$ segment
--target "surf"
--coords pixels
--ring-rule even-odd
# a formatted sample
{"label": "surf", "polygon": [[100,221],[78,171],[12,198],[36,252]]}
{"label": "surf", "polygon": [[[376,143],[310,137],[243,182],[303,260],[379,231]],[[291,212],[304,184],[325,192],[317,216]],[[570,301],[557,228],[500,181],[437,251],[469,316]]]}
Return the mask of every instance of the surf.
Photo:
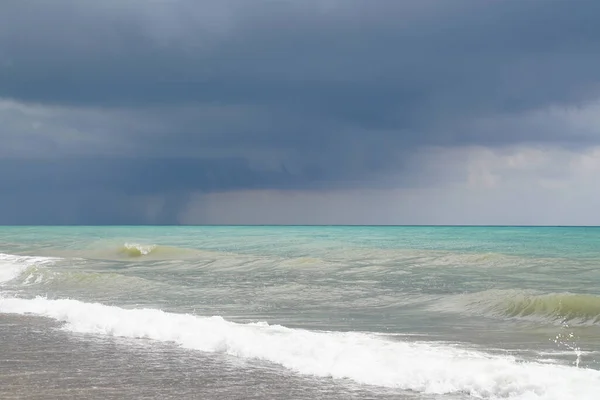
{"label": "surf", "polygon": [[454,345],[431,342],[411,342],[358,332],[313,331],[289,328],[264,322],[245,324],[230,322],[219,316],[208,317],[165,312],[158,309],[128,309],[97,303],[88,303],[70,299],[51,300],[41,297],[30,299],[0,297],[0,312],[48,317],[63,323],[62,329],[72,332],[175,343],[181,347],[198,351],[224,353],[232,356],[259,360],[280,365],[299,374],[350,380],[362,384],[394,388],[430,394],[467,394],[475,398],[543,399],[547,400],[571,398],[596,400],[600,394],[600,371],[562,365],[528,362],[509,356],[495,355]]}
{"label": "surf", "polygon": [[47,257],[25,256],[0,253],[0,285],[11,281],[19,277],[29,268],[33,268],[37,266],[46,266],[51,265],[60,260],[60,258],[52,257]]}
{"label": "surf", "polygon": [[160,248],[154,244],[146,245],[135,243],[131,243],[127,242],[122,246],[118,249],[118,253],[130,257],[136,257],[145,256],[150,254],[156,251]]}
{"label": "surf", "polygon": [[513,319],[525,319],[551,323],[579,325],[593,325],[600,324],[600,296],[590,294],[560,293],[541,293],[533,291],[519,290],[490,290],[481,292],[459,295],[445,301],[433,307],[440,310],[463,312],[493,317]]}
{"label": "surf", "polygon": [[136,260],[149,259],[158,260],[187,258],[196,256],[202,251],[187,248],[151,243],[135,242],[131,241],[127,241],[122,244],[110,245],[104,247],[88,250],[82,253],[84,257],[94,259],[98,258],[105,259],[114,259],[119,260],[123,259]]}

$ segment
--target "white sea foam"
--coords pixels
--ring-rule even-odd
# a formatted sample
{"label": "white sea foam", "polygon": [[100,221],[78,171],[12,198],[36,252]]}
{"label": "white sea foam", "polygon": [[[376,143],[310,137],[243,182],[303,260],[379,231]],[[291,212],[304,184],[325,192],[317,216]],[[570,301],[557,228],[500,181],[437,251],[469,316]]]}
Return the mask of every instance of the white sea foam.
{"label": "white sea foam", "polygon": [[560,399],[597,400],[600,396],[600,371],[559,365],[520,361],[510,356],[500,356],[438,343],[397,341],[363,333],[320,332],[288,328],[264,323],[240,324],[229,322],[220,317],[205,317],[168,313],[154,309],[127,309],[99,304],[86,303],[74,300],[50,300],[39,297],[34,299],[0,298],[0,312],[39,315],[65,322],[64,329],[75,332],[134,338],[145,338],[176,343],[186,348],[209,352],[221,352],[240,357],[264,360],[279,364],[298,373],[316,376],[351,379],[358,383],[398,388],[432,394],[460,394],[485,399]]}
{"label": "white sea foam", "polygon": [[8,282],[16,278],[28,268],[37,265],[39,266],[52,264],[58,260],[58,258],[46,257],[40,257],[22,256],[0,253],[0,284],[3,283]]}
{"label": "white sea foam", "polygon": [[141,256],[150,254],[151,252],[155,250],[157,246],[153,244],[149,245],[145,245],[136,243],[125,243],[122,248],[122,252],[130,256]]}

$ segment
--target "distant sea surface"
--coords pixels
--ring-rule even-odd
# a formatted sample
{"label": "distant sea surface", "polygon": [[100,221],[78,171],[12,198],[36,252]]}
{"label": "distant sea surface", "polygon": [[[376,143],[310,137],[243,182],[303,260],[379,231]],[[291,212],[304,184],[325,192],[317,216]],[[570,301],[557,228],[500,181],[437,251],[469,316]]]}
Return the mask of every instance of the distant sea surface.
{"label": "distant sea surface", "polygon": [[542,227],[218,227],[0,227],[0,399],[404,399],[515,399],[600,400],[600,228]]}

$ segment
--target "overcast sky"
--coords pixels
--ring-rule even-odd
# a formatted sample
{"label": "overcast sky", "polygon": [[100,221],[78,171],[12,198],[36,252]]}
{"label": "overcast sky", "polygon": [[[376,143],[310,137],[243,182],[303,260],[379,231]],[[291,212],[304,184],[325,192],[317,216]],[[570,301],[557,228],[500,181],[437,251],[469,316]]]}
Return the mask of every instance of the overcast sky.
{"label": "overcast sky", "polygon": [[129,0],[1,0],[0,5],[0,224],[274,224],[511,224],[600,225],[600,2],[595,0]]}

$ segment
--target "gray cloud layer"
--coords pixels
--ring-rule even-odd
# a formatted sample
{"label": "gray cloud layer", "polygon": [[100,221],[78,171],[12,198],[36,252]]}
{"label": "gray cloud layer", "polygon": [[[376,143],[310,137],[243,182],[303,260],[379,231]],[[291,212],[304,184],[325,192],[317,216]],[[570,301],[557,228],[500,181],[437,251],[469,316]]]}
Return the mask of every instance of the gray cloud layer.
{"label": "gray cloud layer", "polygon": [[[163,194],[171,199],[160,222],[169,222],[191,193],[251,189],[308,189],[389,186],[388,175],[401,175],[395,184],[413,186],[422,180],[420,171],[412,169],[414,153],[426,146],[446,147],[476,145],[498,147],[528,142],[582,148],[599,143],[595,132],[571,132],[552,127],[534,129],[518,122],[521,115],[553,106],[580,107],[600,96],[600,27],[597,23],[600,3],[592,0],[566,0],[481,2],[477,0],[441,1],[245,1],[137,0],[93,2],[68,0],[45,1],[9,0],[0,3],[0,96],[14,104],[2,112],[4,150],[0,150],[0,184],[16,198],[0,220],[19,222],[19,197],[52,192],[58,209],[65,200],[54,192],[68,191],[70,198],[84,198],[100,211],[81,220],[112,223],[143,220],[142,216],[122,212],[123,196]],[[42,220],[79,222],[78,214],[52,219],[52,209]],[[86,195],[96,190],[106,192],[101,203]],[[518,121],[506,127],[506,118]],[[482,127],[479,120],[493,121]]]}

